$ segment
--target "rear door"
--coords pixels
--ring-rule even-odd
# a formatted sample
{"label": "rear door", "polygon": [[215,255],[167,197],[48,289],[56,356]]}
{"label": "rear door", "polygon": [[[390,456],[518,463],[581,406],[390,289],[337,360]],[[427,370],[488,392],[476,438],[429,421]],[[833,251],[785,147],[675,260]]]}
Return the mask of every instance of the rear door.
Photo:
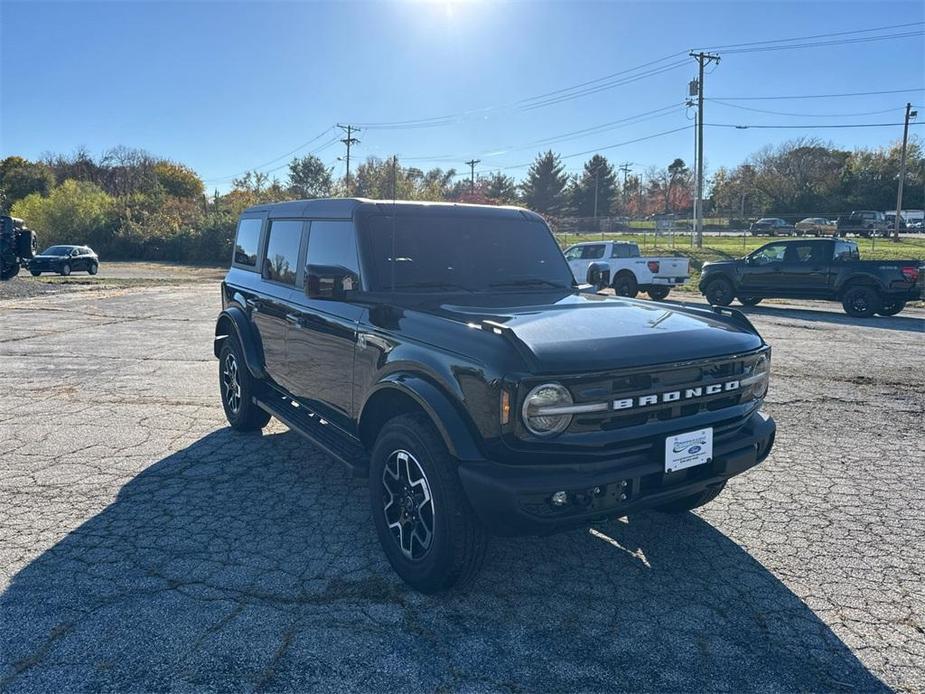
{"label": "rear door", "polygon": [[805,243],[792,243],[787,245],[782,271],[779,275],[782,295],[797,297],[814,297],[825,293],[827,286],[827,276],[829,265],[825,256],[831,254],[831,247],[829,243],[821,243],[807,242]]}
{"label": "rear door", "polygon": [[254,323],[259,333],[263,350],[266,371],[274,381],[288,389],[292,388],[288,372],[286,343],[293,303],[299,278],[299,258],[305,221],[301,220],[270,220],[265,242],[261,272],[262,280],[260,292],[249,300]]}
{"label": "rear door", "polygon": [[294,314],[290,318],[287,346],[288,372],[291,377],[291,393],[308,407],[350,434],[356,433],[353,405],[353,376],[358,323],[365,309],[347,300],[360,286],[356,238],[352,220],[312,220],[306,231],[307,239],[301,291],[296,292]]}

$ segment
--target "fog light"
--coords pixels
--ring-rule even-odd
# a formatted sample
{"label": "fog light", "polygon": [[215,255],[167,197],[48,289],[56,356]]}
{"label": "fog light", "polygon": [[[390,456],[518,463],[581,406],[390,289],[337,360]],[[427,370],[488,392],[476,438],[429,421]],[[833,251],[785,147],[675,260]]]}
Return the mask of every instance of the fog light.
{"label": "fog light", "polygon": [[551,499],[551,503],[555,506],[563,506],[568,503],[568,495],[566,491],[557,491],[552,495]]}

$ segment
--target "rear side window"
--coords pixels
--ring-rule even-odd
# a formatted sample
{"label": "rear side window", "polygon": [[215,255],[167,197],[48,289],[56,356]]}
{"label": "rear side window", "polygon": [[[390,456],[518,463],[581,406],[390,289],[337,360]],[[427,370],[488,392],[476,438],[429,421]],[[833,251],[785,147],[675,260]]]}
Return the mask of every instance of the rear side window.
{"label": "rear side window", "polygon": [[305,288],[311,296],[330,298],[338,298],[343,292],[358,289],[359,274],[356,241],[352,221],[313,221],[310,228],[306,264],[305,282],[317,285]]}
{"label": "rear side window", "polygon": [[264,262],[263,277],[268,280],[295,286],[298,269],[298,260],[303,222],[296,220],[276,220],[271,222],[268,234],[267,249]]}
{"label": "rear side window", "polygon": [[839,260],[849,260],[858,258],[859,256],[856,245],[841,241],[836,241],[834,251],[834,259]]}
{"label": "rear side window", "polygon": [[616,258],[626,258],[639,257],[639,250],[637,246],[629,244],[614,244],[611,257]]}
{"label": "rear side window", "polygon": [[242,219],[239,223],[236,237],[233,262],[236,264],[251,267],[256,267],[259,239],[262,223],[262,219]]}

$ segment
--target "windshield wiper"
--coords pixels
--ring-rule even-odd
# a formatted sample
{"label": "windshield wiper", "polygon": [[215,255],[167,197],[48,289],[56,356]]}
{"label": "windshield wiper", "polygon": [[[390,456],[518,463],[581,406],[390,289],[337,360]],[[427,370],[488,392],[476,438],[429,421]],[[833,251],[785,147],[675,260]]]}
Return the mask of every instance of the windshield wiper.
{"label": "windshield wiper", "polygon": [[507,286],[514,287],[541,286],[547,286],[559,289],[567,289],[571,288],[553,281],[541,278],[522,278],[524,279],[511,280],[500,282],[494,282],[489,285],[491,287],[503,287]]}
{"label": "windshield wiper", "polygon": [[441,281],[421,281],[417,282],[398,284],[394,285],[393,289],[424,289],[428,288],[439,289],[460,289],[471,293],[475,290],[456,283]]}

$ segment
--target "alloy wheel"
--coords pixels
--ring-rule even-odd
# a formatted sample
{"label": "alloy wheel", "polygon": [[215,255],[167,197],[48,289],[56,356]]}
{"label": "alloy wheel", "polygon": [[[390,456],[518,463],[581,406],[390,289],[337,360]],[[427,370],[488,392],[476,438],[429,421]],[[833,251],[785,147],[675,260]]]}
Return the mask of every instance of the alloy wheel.
{"label": "alloy wheel", "polygon": [[233,353],[228,353],[225,357],[222,370],[222,385],[223,395],[228,406],[231,411],[236,414],[239,410],[241,405],[241,390],[238,366],[236,359]]}
{"label": "alloy wheel", "polygon": [[395,450],[389,457],[383,469],[382,484],[383,511],[388,529],[404,555],[410,560],[419,560],[426,555],[432,544],[434,532],[434,508],[430,486],[424,471],[415,457],[407,450]]}

